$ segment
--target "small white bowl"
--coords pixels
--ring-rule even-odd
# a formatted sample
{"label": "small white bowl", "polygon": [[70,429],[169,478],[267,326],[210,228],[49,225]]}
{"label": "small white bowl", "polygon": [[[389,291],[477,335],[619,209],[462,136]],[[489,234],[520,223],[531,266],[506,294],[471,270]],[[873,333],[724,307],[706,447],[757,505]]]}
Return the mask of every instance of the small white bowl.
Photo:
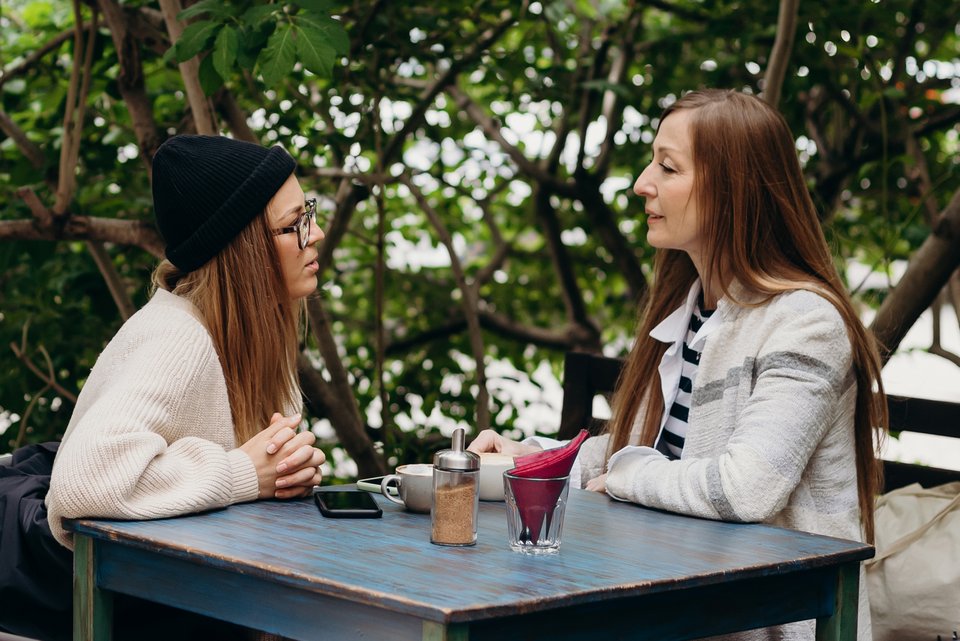
{"label": "small white bowl", "polygon": [[486,501],[504,501],[503,472],[514,467],[514,458],[506,454],[495,452],[480,453],[479,498]]}

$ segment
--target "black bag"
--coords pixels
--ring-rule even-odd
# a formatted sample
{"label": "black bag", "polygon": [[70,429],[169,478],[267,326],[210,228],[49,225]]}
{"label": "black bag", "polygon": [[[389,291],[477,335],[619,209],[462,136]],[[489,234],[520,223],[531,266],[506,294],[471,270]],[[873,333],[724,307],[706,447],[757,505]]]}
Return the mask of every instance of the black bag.
{"label": "black bag", "polygon": [[0,630],[30,637],[53,640],[70,639],[72,610],[72,553],[54,539],[47,522],[47,512],[44,500],[48,490],[54,458],[59,444],[52,442],[22,447],[14,452],[11,465],[0,466]]}

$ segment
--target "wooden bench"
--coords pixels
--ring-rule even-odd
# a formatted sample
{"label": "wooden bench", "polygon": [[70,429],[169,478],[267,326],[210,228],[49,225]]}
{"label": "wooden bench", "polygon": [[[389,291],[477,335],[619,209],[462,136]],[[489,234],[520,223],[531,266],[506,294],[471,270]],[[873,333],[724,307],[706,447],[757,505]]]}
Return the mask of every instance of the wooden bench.
{"label": "wooden bench", "polygon": [[[558,439],[570,439],[583,427],[595,435],[601,432],[607,421],[593,417],[593,399],[599,394],[607,398],[614,391],[624,360],[577,352],[570,352],[565,355],[562,408]],[[891,433],[912,432],[960,438],[960,403],[888,395],[887,399]],[[916,482],[927,487],[960,480],[960,471],[884,460],[885,492]]]}

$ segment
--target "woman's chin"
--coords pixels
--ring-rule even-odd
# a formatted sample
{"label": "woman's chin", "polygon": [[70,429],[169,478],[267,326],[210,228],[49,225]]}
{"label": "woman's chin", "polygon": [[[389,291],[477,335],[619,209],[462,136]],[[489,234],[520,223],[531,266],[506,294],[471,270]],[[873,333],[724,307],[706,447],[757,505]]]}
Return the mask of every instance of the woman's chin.
{"label": "woman's chin", "polygon": [[311,277],[313,278],[306,279],[302,282],[297,284],[297,288],[291,288],[290,291],[291,299],[296,301],[304,298],[315,292],[318,286],[318,280],[316,276]]}

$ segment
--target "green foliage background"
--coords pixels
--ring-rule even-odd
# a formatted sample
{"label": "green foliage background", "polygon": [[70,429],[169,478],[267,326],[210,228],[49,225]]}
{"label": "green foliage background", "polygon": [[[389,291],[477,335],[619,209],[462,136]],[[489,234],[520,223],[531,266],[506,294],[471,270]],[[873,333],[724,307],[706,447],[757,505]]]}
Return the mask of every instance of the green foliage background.
{"label": "green foliage background", "polygon": [[[776,33],[777,4],[762,0],[683,0],[636,3],[612,0],[437,2],[197,2],[180,16],[190,23],[175,47],[168,46],[155,2],[129,0],[122,9],[142,22],[142,66],[156,124],[163,137],[192,130],[178,62],[200,55],[200,83],[214,100],[229,90],[263,144],[282,144],[300,163],[303,188],[318,195],[332,218],[338,181],[331,169],[390,176],[409,171],[449,230],[470,278],[476,278],[494,259],[499,233],[510,251],[478,289],[484,308],[525,328],[553,330],[572,326],[535,195],[544,183],[508,157],[450,92],[440,91],[412,132],[404,130],[431,84],[445,76],[506,131],[507,141],[561,184],[594,185],[646,274],[650,263],[641,201],[629,188],[648,160],[659,111],[683,92],[703,85],[758,91]],[[960,2],[956,1],[867,0],[854,2],[803,3],[780,106],[796,135],[806,174],[842,269],[851,258],[882,271],[894,260],[908,259],[930,233],[923,196],[941,211],[960,184],[957,167],[960,78]],[[382,318],[387,339],[383,381],[390,406],[382,413],[377,397],[376,274],[380,219],[375,184],[357,206],[322,283],[322,293],[360,409],[389,461],[421,460],[439,444],[440,416],[473,425],[476,386],[467,332],[450,327],[461,309],[454,280],[434,230],[406,187],[388,180],[381,194],[386,259]],[[15,344],[68,391],[78,392],[97,355],[122,322],[102,278],[82,241],[36,241],[0,239],[0,405],[9,424],[0,448],[62,436],[73,405],[26,367],[7,345]],[[69,37],[24,72],[7,76],[45,43],[75,23],[71,4],[52,0],[10,0],[0,10],[1,110],[44,151],[46,168],[35,170],[9,136],[0,140],[0,221],[31,218],[17,189],[31,187],[49,204],[62,141],[64,108],[74,53]],[[118,88],[119,59],[105,27],[98,34],[72,215],[151,221],[150,187],[133,124]],[[623,352],[633,328],[635,309],[629,281],[603,237],[597,205],[555,187],[547,193],[587,315],[608,353]],[[487,360],[508,360],[524,378],[546,361],[558,376],[566,345],[487,326],[483,336]],[[154,258],[134,246],[108,245],[110,256],[136,306],[146,302]],[[497,429],[512,430],[524,408],[495,392],[491,407]],[[550,144],[565,130],[574,132],[555,166],[549,164]],[[615,53],[632,47],[622,79],[610,80]],[[597,142],[608,124],[616,131],[603,167]],[[489,47],[476,47],[507,13],[514,16]],[[884,292],[859,289],[849,284],[864,305],[876,306]],[[605,100],[620,100],[610,123],[599,117]],[[380,424],[383,415],[400,427],[388,435]],[[932,186],[924,185],[914,141]],[[590,145],[578,150],[586,129]]]}

